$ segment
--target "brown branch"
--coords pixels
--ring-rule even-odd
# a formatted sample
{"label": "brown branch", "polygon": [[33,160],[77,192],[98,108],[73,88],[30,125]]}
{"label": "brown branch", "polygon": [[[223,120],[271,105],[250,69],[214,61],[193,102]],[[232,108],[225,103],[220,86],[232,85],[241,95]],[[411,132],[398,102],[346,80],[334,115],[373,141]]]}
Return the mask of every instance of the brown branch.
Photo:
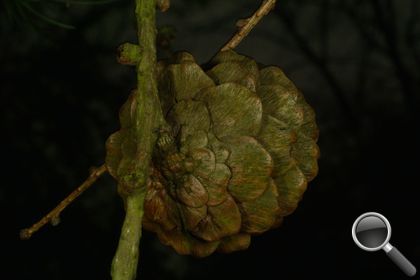
{"label": "brown branch", "polygon": [[20,239],[28,239],[37,231],[46,224],[50,222],[55,223],[59,217],[60,213],[70,204],[81,194],[86,190],[102,175],[107,171],[105,164],[101,166],[92,170],[88,178],[75,190],[63,200],[51,211],[45,216],[36,223],[29,228],[24,229],[20,231]]}
{"label": "brown branch", "polygon": [[264,0],[260,7],[256,10],[252,16],[246,19],[242,19],[237,22],[238,32],[222,47],[221,51],[225,51],[233,49],[242,41],[263,17],[269,13],[275,6],[276,0]]}

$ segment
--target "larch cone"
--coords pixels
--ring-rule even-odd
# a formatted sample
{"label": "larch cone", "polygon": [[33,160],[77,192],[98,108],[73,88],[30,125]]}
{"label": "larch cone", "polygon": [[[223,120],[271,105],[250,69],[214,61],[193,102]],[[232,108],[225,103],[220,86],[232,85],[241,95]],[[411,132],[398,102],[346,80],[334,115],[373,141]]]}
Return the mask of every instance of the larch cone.
{"label": "larch cone", "polygon": [[[307,183],[315,177],[318,171],[319,148],[316,143],[318,134],[314,111],[306,102],[302,94],[278,67],[271,66],[265,67],[258,64],[252,59],[230,50],[218,54],[204,69],[197,64],[191,54],[184,52],[178,53],[171,59],[158,62],[157,73],[159,85],[159,92],[163,112],[171,128],[160,131],[153,157],[151,172],[146,191],[143,225],[146,229],[156,232],[161,242],[174,248],[178,253],[204,257],[216,251],[227,252],[246,249],[250,243],[250,237],[280,225],[284,217],[294,211],[307,187]],[[131,95],[120,111],[121,129],[110,136],[107,142],[106,164],[110,174],[118,180],[118,168],[124,164],[121,149],[130,149],[130,115],[136,103],[135,96]]]}

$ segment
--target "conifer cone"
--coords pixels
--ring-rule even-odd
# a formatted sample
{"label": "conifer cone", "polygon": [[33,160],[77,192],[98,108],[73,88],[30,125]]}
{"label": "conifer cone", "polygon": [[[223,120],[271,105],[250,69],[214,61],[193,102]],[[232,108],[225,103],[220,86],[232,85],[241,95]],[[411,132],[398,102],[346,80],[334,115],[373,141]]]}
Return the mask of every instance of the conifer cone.
{"label": "conifer cone", "polygon": [[[216,251],[229,252],[245,249],[249,246],[251,235],[259,234],[280,225],[284,217],[294,211],[307,187],[307,183],[315,177],[318,171],[319,150],[317,145],[318,131],[313,110],[306,102],[303,96],[279,68],[272,66],[265,67],[258,64],[252,59],[230,50],[218,54],[204,69],[197,64],[191,54],[185,52],[179,53],[169,60],[158,62],[159,93],[163,112],[171,128],[160,132],[155,150],[145,199],[143,224],[146,229],[156,232],[161,242],[174,248],[178,253],[204,257]],[[129,133],[126,128],[130,126],[130,113],[137,100],[132,94],[120,111],[121,130],[111,135],[107,142],[107,155],[106,162],[109,173],[118,180],[118,168],[123,165],[122,150],[130,147]]]}

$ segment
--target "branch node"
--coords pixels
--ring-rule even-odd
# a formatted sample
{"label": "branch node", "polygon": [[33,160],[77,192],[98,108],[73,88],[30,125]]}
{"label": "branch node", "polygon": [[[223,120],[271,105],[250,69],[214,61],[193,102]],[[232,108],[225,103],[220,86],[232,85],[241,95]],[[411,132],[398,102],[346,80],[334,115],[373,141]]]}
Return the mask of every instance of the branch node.
{"label": "branch node", "polygon": [[53,226],[58,226],[61,221],[59,214],[58,216],[55,216],[51,218],[50,224]]}
{"label": "branch node", "polygon": [[158,8],[161,12],[166,12],[170,7],[170,0],[156,0],[156,4]]}
{"label": "branch node", "polygon": [[117,54],[117,59],[118,63],[125,65],[137,65],[140,59],[141,48],[139,45],[130,43],[124,43],[118,47]]}
{"label": "branch node", "polygon": [[231,38],[221,49],[220,51],[225,51],[233,49],[243,40],[256,25],[262,18],[264,16],[268,14],[275,6],[276,0],[264,0],[258,9],[254,13],[252,16],[246,19],[242,19],[237,22],[236,25],[238,28],[238,30]]}
{"label": "branch node", "polygon": [[241,28],[247,24],[249,22],[249,18],[244,18],[246,19],[240,19],[236,22],[236,26],[237,28]]}

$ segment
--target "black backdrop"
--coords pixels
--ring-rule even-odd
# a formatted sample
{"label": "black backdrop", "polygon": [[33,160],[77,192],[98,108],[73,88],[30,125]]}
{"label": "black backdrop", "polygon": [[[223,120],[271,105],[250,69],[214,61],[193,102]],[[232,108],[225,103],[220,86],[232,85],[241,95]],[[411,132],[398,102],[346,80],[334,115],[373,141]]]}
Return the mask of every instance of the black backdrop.
{"label": "black backdrop", "polygon": [[[320,174],[310,185],[297,211],[286,219],[282,227],[253,238],[249,250],[228,255],[215,254],[202,260],[180,255],[160,244],[153,234],[145,232],[141,243],[139,279],[310,279],[402,279],[406,278],[382,252],[370,253],[360,250],[351,240],[351,225],[358,215],[367,211],[377,211],[387,216],[393,227],[392,244],[396,246],[416,265],[420,267],[419,187],[420,147],[419,143],[420,9],[416,0],[346,0],[279,0],[277,8],[259,24],[237,49],[263,63],[279,65],[304,93],[308,102],[315,108],[320,129]],[[0,10],[0,95],[2,158],[0,197],[1,223],[0,274],[2,279],[107,279],[124,214],[121,201],[117,195],[114,181],[107,175],[63,213],[61,223],[56,227],[47,226],[28,241],[18,240],[19,229],[28,226],[48,211],[86,177],[88,168],[103,163],[105,138],[118,128],[117,111],[135,84],[134,69],[116,64],[114,51],[120,43],[135,40],[133,1],[122,0],[98,5],[67,5],[45,1],[24,3],[34,9],[62,22],[73,24],[77,28],[69,30],[50,25],[26,8],[10,8],[11,0],[4,2],[13,16],[7,16],[4,6]],[[158,26],[168,25],[177,30],[171,46],[173,50],[189,50],[204,64],[233,33],[235,21],[248,15],[259,5],[259,1],[225,1],[173,0],[171,10],[158,16]],[[168,51],[161,48],[159,56],[164,57]]]}

